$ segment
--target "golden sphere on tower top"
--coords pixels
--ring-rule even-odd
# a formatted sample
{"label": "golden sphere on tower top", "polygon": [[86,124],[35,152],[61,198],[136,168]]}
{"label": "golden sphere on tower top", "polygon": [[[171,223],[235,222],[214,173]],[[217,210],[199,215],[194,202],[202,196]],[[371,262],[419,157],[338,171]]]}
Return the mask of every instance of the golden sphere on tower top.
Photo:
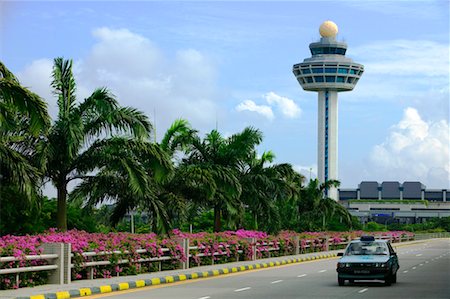
{"label": "golden sphere on tower top", "polygon": [[338,28],[336,24],[334,22],[327,20],[320,25],[319,31],[321,36],[327,38],[336,36],[338,32]]}

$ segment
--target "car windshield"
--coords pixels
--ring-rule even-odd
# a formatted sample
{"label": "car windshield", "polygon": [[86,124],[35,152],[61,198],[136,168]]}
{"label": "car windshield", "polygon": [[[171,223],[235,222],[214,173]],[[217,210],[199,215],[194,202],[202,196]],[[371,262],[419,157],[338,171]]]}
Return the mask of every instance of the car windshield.
{"label": "car windshield", "polygon": [[376,241],[372,242],[359,242],[351,243],[347,249],[345,255],[388,255],[388,250],[387,245],[383,242],[379,242]]}

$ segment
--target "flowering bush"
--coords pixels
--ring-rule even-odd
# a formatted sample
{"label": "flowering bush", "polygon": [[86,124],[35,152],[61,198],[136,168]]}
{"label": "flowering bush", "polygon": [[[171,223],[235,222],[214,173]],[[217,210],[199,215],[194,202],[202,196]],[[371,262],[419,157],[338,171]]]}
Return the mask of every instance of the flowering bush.
{"label": "flowering bush", "polygon": [[[329,247],[331,249],[343,248],[346,241],[362,236],[363,231],[341,232],[308,232],[298,233],[290,231],[283,231],[276,235],[269,235],[264,232],[244,230],[228,231],[217,233],[185,233],[178,230],[173,230],[168,237],[161,237],[153,233],[145,234],[115,233],[88,233],[83,231],[73,230],[65,232],[58,232],[51,230],[40,235],[14,236],[7,235],[0,238],[0,257],[10,256],[17,259],[13,261],[0,262],[0,269],[46,265],[48,261],[42,260],[26,260],[25,255],[38,255],[43,253],[42,245],[46,243],[62,243],[71,244],[72,258],[72,280],[128,275],[177,268],[189,258],[190,267],[216,263],[224,263],[236,261],[295,254],[298,242],[298,250],[303,253],[307,252],[322,251]],[[18,281],[15,274],[6,274],[0,275],[0,289],[6,289],[33,286],[46,283],[49,273],[45,271],[20,273]],[[370,234],[388,236],[396,243],[402,237],[413,238],[414,234],[403,231],[395,231]],[[187,257],[184,247],[183,239],[188,239],[191,248]],[[102,262],[101,265],[87,267],[87,262]]]}

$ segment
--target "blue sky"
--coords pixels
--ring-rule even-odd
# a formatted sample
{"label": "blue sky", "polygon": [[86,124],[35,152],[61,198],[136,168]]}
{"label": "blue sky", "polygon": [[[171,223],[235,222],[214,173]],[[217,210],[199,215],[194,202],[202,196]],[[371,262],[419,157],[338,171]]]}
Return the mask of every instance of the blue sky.
{"label": "blue sky", "polygon": [[289,162],[309,178],[310,168],[316,171],[317,119],[317,94],[302,90],[292,73],[292,65],[310,56],[308,44],[319,39],[318,29],[323,20],[333,20],[339,27],[338,39],[348,42],[347,56],[365,65],[365,73],[353,92],[339,94],[339,174],[343,188],[352,188],[363,180],[420,180],[429,188],[450,188],[449,125],[449,2],[445,0],[409,1],[252,1],[203,2],[147,1],[132,2],[120,1],[77,2],[6,1],[0,2],[0,60],[17,75],[23,84],[39,94],[48,101],[51,114],[55,116],[56,106],[49,85],[53,58],[60,56],[74,59],[79,99],[84,98],[97,87],[107,86],[118,98],[121,104],[141,109],[155,122],[158,140],[175,118],[185,118],[203,134],[217,127],[225,135],[234,134],[249,125],[264,131],[264,141],[258,150],[273,150],[277,156],[276,163]]}

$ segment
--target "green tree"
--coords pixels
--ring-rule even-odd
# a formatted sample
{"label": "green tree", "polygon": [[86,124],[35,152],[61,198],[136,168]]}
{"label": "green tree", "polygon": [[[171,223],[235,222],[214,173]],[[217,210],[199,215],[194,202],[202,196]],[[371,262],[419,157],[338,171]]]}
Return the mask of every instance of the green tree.
{"label": "green tree", "polygon": [[239,181],[239,163],[253,156],[256,147],[262,140],[262,133],[256,129],[249,127],[240,132],[225,139],[217,130],[212,130],[202,141],[197,135],[193,139],[188,155],[183,161],[185,169],[189,169],[191,174],[195,174],[196,178],[193,182],[201,182],[203,193],[196,197],[202,204],[212,207],[214,212],[214,231],[220,231],[222,228],[222,220],[225,219],[228,225],[232,226],[238,222],[239,214],[243,207],[240,197],[242,191],[242,187]]}
{"label": "green tree", "polygon": [[329,180],[324,183],[320,183],[317,178],[314,180],[310,180],[309,184],[302,190],[299,210],[301,217],[302,228],[305,230],[318,230],[316,229],[326,230],[328,221],[333,218],[334,215],[339,215],[345,223],[352,224],[351,216],[346,209],[337,202],[325,195],[327,190],[328,190],[332,187],[339,187],[339,181],[333,180]]}
{"label": "green tree", "polygon": [[292,176],[295,172],[290,164],[276,164],[267,166],[268,163],[272,163],[275,158],[275,154],[270,151],[262,153],[261,159],[257,157],[256,152],[253,153],[253,157],[247,161],[243,160],[239,163],[240,177],[240,182],[242,186],[242,190],[241,199],[245,205],[247,210],[251,213],[253,220],[251,226],[254,230],[262,229],[273,232],[279,228],[281,220],[277,202],[286,198],[290,195],[289,184],[287,178]]}
{"label": "green tree", "polygon": [[0,64],[0,167],[1,171],[0,180],[0,186],[15,184],[13,185],[28,198],[35,196],[41,180],[42,172],[42,165],[36,156],[37,146],[38,141],[45,135],[50,124],[50,119],[47,110],[47,105],[40,97],[21,86],[18,80],[6,67],[1,61]]}
{"label": "green tree", "polygon": [[47,111],[47,105],[40,97],[22,86],[18,80],[7,68],[4,64],[0,61],[0,233],[27,233],[32,232],[32,217],[37,214],[41,206],[42,198],[40,189],[43,176],[43,164],[37,155],[39,140],[45,137],[50,121]]}
{"label": "green tree", "polygon": [[[62,230],[67,230],[67,187],[69,182],[80,179],[84,185],[96,183],[94,178],[105,177],[113,174],[116,169],[123,169],[128,176],[127,185],[120,187],[135,192],[142,192],[147,184],[142,167],[129,153],[135,151],[135,147],[145,148],[141,142],[147,138],[151,129],[151,125],[146,116],[136,109],[120,106],[112,94],[105,88],[96,89],[89,97],[78,103],[76,99],[76,85],[72,70],[72,60],[66,60],[57,57],[54,61],[52,86],[55,94],[58,98],[57,102],[59,111],[58,116],[51,128],[47,139],[42,144],[43,149],[42,153],[46,161],[46,174],[50,179],[57,190],[57,227]],[[117,181],[109,181],[110,186],[117,188],[113,184]]]}

